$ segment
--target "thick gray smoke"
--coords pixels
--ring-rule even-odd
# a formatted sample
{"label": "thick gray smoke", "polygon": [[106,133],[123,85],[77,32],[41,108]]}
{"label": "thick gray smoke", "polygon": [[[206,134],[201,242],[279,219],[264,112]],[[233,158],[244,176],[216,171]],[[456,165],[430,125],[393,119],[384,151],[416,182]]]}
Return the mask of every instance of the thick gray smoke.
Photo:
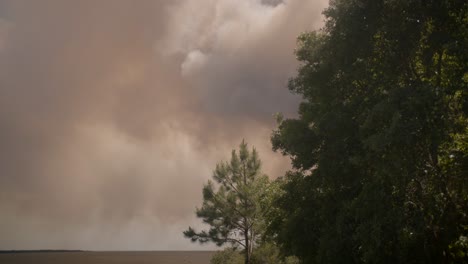
{"label": "thick gray smoke", "polygon": [[200,249],[182,237],[181,232],[188,226],[199,222],[194,216],[194,208],[201,203],[201,189],[218,161],[228,159],[230,151],[244,138],[258,149],[263,160],[265,172],[273,178],[282,174],[289,166],[289,161],[270,150],[269,136],[274,126],[273,113],[294,114],[298,100],[286,90],[287,79],[294,75],[297,65],[293,55],[296,36],[301,32],[319,27],[322,21],[321,12],[328,1],[300,0],[278,1],[268,0],[168,0],[148,1],[104,0],[58,0],[54,1],[0,0],[0,155],[0,249],[74,248],[79,249]]}

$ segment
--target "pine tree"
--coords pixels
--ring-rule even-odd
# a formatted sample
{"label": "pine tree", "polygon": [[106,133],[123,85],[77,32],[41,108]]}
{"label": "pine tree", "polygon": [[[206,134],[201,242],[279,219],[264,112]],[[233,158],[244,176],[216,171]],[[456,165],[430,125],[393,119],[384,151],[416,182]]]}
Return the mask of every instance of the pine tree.
{"label": "pine tree", "polygon": [[238,153],[233,149],[230,162],[222,162],[217,164],[213,174],[214,182],[210,180],[203,188],[203,207],[195,209],[197,217],[202,218],[204,223],[210,226],[209,230],[205,230],[198,232],[191,227],[184,232],[185,237],[190,238],[193,242],[197,241],[201,243],[212,242],[219,246],[229,243],[236,248],[241,247],[244,251],[246,264],[251,263],[251,256],[255,245],[261,234],[262,220],[261,205],[260,201],[265,192],[266,187],[268,183],[268,177],[261,172],[261,162],[257,152],[254,147],[249,153],[247,142],[243,141],[240,145]]}

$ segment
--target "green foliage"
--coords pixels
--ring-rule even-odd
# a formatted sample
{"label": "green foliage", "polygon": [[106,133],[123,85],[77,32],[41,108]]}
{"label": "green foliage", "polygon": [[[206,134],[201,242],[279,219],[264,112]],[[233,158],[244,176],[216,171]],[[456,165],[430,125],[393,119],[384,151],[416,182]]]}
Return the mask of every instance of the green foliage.
{"label": "green foliage", "polygon": [[252,264],[280,264],[281,262],[280,254],[279,250],[274,244],[270,243],[262,243],[260,247],[256,248],[256,249],[252,257]]}
{"label": "green foliage", "polygon": [[[256,248],[252,255],[251,264],[300,264],[299,260],[295,257],[292,256],[284,258],[281,255],[279,249],[276,245],[272,243],[267,242],[262,244]],[[241,251],[231,247],[216,252],[210,261],[211,264],[239,264],[244,263],[244,258]]]}
{"label": "green foliage", "polygon": [[268,234],[277,241],[288,254],[297,255],[306,263],[449,263],[463,245],[466,234],[463,227],[468,225],[468,52],[468,2],[460,0],[391,0],[334,0],[325,11],[326,25],[322,31],[302,34],[299,38],[296,54],[301,64],[296,77],[290,80],[289,87],[292,92],[302,95],[304,99],[299,108],[299,117],[295,119],[278,118],[279,127],[272,135],[273,149],[290,156],[295,170],[276,182],[279,190],[274,198],[274,208],[268,212]]}
{"label": "green foliage", "polygon": [[209,230],[205,230],[198,232],[191,227],[183,233],[188,238],[190,238],[193,242],[197,241],[201,243],[212,242],[219,246],[229,243],[236,248],[239,247],[243,248],[245,255],[246,263],[249,263],[253,249],[263,233],[263,202],[269,181],[267,176],[261,173],[261,162],[255,149],[249,151],[246,144],[243,140],[238,151],[232,150],[230,162],[224,162],[218,163],[213,173],[213,178],[216,183],[210,181],[203,187],[203,207],[195,209],[197,217],[202,218],[203,222],[210,226]]}
{"label": "green foliage", "polygon": [[244,262],[244,258],[241,252],[240,252],[233,248],[229,247],[219,251],[217,251],[211,259],[210,262],[212,264],[243,264]]}
{"label": "green foliage", "polygon": [[453,262],[461,263],[464,262],[464,263],[468,262],[468,237],[464,236],[460,236],[458,240],[453,243],[449,245],[449,248],[450,256]]}
{"label": "green foliage", "polygon": [[295,257],[291,256],[283,258],[279,248],[273,243],[269,242],[263,242],[259,247],[255,249],[254,253],[252,256],[252,264],[299,264],[299,260]]}

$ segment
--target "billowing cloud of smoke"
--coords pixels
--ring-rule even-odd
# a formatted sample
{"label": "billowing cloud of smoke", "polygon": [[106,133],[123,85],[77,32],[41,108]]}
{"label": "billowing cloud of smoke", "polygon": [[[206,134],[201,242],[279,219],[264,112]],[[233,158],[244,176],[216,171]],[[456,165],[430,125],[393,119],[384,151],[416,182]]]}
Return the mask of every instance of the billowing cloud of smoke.
{"label": "billowing cloud of smoke", "polygon": [[298,99],[287,92],[286,80],[295,73],[296,63],[292,54],[296,37],[300,32],[318,27],[322,20],[320,14],[328,1],[221,0],[101,1],[31,1],[13,0],[0,2],[0,123],[0,249],[44,248],[123,249],[199,249],[181,236],[181,230],[199,222],[193,215],[194,207],[201,203],[201,188],[218,160],[229,159],[229,152],[244,138],[259,150],[267,173],[272,177],[280,176],[288,166],[288,160],[270,151],[269,136],[274,124],[272,116],[275,112],[295,113]]}

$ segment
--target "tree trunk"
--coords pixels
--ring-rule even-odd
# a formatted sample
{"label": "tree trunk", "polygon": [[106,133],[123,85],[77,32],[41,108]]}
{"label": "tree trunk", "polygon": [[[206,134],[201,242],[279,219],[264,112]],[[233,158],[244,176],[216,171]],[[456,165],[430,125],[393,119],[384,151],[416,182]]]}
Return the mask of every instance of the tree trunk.
{"label": "tree trunk", "polygon": [[245,244],[245,264],[250,264],[250,260],[251,254],[249,240],[248,232],[248,228],[244,230]]}
{"label": "tree trunk", "polygon": [[[244,229],[245,247],[245,264],[250,264],[251,251],[250,248],[251,246],[249,242],[249,231],[248,222],[246,217],[244,217],[245,231]],[[244,185],[247,185],[246,164],[244,163],[243,163],[243,175]],[[247,210],[247,203],[244,199],[244,206]]]}

